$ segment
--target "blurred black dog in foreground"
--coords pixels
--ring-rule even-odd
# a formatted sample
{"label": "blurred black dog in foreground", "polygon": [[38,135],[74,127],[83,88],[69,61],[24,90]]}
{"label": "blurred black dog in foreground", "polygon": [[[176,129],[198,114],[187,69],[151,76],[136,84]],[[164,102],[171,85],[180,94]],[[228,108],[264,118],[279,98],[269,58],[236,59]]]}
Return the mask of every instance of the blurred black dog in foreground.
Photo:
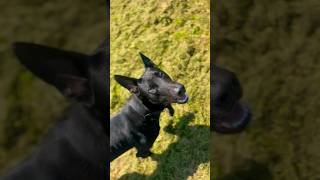
{"label": "blurred black dog in foreground", "polygon": [[102,180],[109,178],[109,127],[107,127],[107,120],[109,89],[108,80],[109,76],[107,71],[108,67],[107,57],[109,57],[108,46],[107,41],[102,45],[91,55],[87,55],[29,43],[23,43],[19,42],[14,44],[13,48],[15,54],[23,65],[34,74],[46,82],[54,86],[65,96],[73,101],[69,109],[63,116],[64,116],[49,133],[48,135],[31,156],[26,159],[6,175],[0,179],[5,180],[85,180],[91,179]]}
{"label": "blurred black dog in foreground", "polygon": [[234,73],[231,72],[216,66],[213,66],[213,76],[210,81],[211,91],[211,97],[210,101],[211,107],[211,130],[221,133],[228,134],[240,132],[244,129],[249,122],[251,118],[251,112],[248,106],[240,103],[239,100],[242,96],[242,89],[238,79],[237,78]]}
{"label": "blurred black dog in foreground", "polygon": [[111,161],[113,160],[128,150],[133,147],[137,147],[137,152],[136,156],[144,158],[151,155],[150,148],[151,148],[159,133],[160,128],[159,121],[160,113],[166,108],[168,108],[171,116],[173,116],[174,111],[171,105],[173,103],[185,104],[188,100],[186,93],[185,87],[181,84],[172,80],[165,72],[156,67],[156,65],[147,57],[140,53],[140,55],[145,67],[145,73],[138,79],[117,75],[115,76],[115,80],[121,85],[130,91],[132,94],[130,98],[126,103],[119,113],[112,118],[110,124],[111,133],[110,138],[110,145]]}

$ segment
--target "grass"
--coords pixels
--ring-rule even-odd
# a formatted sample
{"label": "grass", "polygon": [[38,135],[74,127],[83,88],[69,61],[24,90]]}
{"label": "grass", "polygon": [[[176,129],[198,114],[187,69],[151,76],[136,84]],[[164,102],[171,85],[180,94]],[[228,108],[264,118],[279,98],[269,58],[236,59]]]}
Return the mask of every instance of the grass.
{"label": "grass", "polygon": [[105,36],[106,31],[105,24],[105,2],[101,1],[88,2],[84,0],[70,1],[57,0],[53,2],[47,1],[32,0],[28,1],[14,0],[0,2],[0,9],[2,13],[0,20],[0,124],[0,172],[2,173],[25,157],[42,138],[49,128],[53,125],[56,118],[60,116],[62,111],[67,104],[64,98],[52,87],[44,83],[34,76],[19,64],[11,49],[11,44],[15,41],[20,41],[33,42],[86,53],[90,53],[101,43]]}
{"label": "grass", "polygon": [[314,0],[298,1],[273,1],[263,0],[257,1],[249,0],[243,1],[227,0],[214,3],[214,19],[216,43],[215,51],[217,63],[233,71],[239,76],[244,88],[244,98],[251,106],[253,113],[253,119],[246,132],[232,136],[224,136],[213,134],[212,139],[213,153],[212,166],[214,178],[223,180],[278,179],[288,179],[292,180],[305,179],[319,179],[320,171],[319,167],[320,163],[319,153],[320,147],[319,138],[320,118],[320,95],[319,91],[320,73],[320,56],[319,52],[320,42],[319,20],[316,16],[319,11],[320,3]]}
{"label": "grass", "polygon": [[170,117],[167,112],[161,114],[161,132],[152,149],[156,156],[141,160],[135,157],[135,149],[130,150],[111,163],[111,179],[209,179],[210,169],[209,156],[209,110],[209,62],[210,51],[209,28],[209,1],[180,1],[176,0],[168,1],[143,0],[131,1],[120,0],[111,2],[111,65],[110,69],[111,114],[115,114],[131,94],[115,82],[112,77],[116,74],[138,77],[143,73],[143,65],[140,60],[138,52],[142,52],[149,57],[174,79],[185,85],[190,98],[189,104],[181,105],[174,105],[176,112],[174,117]]}

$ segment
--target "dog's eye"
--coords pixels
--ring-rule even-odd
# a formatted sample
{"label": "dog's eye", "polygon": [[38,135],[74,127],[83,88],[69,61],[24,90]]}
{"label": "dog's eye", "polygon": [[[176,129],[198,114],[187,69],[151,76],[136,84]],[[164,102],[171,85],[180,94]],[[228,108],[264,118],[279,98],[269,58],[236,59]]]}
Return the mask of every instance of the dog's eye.
{"label": "dog's eye", "polygon": [[158,91],[154,88],[150,89],[147,91],[152,94],[154,94]]}

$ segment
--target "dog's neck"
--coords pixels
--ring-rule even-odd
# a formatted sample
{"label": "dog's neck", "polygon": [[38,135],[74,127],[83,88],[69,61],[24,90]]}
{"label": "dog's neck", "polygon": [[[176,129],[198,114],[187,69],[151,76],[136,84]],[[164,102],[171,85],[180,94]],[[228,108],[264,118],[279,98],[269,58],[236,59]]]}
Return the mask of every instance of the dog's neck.
{"label": "dog's neck", "polygon": [[164,105],[154,104],[149,101],[148,100],[144,98],[139,96],[139,97],[133,94],[127,103],[127,105],[131,106],[136,112],[143,116],[145,116],[149,114],[155,113],[159,113],[159,114],[166,108]]}
{"label": "dog's neck", "polygon": [[93,117],[96,117],[93,119],[96,119],[101,125],[101,126],[107,134],[110,134],[108,123],[107,123],[103,120],[107,119],[107,114],[109,114],[109,111],[106,107],[104,112],[97,108],[90,108],[86,107],[87,110],[88,108],[90,112]]}

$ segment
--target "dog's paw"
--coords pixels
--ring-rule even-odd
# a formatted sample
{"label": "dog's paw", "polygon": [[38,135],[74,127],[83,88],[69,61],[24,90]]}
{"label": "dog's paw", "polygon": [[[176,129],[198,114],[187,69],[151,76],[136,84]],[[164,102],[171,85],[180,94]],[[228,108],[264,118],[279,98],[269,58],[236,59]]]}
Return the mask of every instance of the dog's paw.
{"label": "dog's paw", "polygon": [[153,153],[151,151],[147,151],[139,152],[139,150],[136,154],[136,157],[141,158],[146,158],[152,155]]}

